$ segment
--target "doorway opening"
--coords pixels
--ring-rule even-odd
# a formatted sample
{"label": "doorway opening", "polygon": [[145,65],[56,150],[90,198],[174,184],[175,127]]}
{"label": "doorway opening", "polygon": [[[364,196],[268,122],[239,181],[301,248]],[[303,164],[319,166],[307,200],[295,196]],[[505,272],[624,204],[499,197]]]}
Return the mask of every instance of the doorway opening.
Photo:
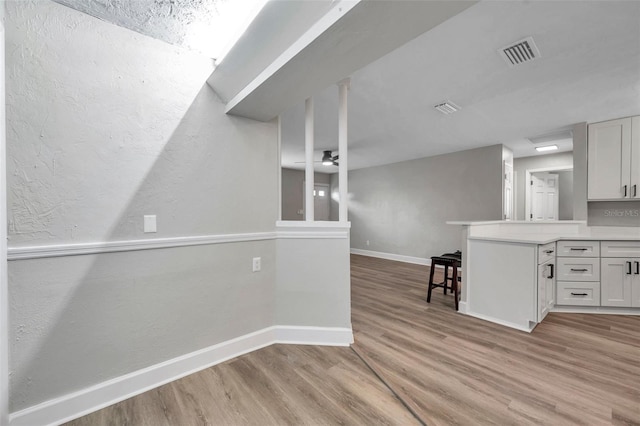
{"label": "doorway opening", "polygon": [[572,174],[573,170],[572,166],[565,167],[553,167],[542,169],[538,169],[526,170],[525,199],[525,220],[530,221],[538,221],[569,220],[573,218],[572,206],[573,184]]}

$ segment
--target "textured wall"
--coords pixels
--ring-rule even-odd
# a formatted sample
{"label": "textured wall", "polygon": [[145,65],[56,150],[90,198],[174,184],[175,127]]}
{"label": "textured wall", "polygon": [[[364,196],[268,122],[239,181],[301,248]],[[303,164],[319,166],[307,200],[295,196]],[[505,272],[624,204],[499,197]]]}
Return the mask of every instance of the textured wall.
{"label": "textured wall", "polygon": [[493,146],[358,170],[349,172],[349,218],[352,224],[351,240],[353,248],[424,258],[460,249],[460,231],[457,227],[446,225],[447,220],[500,220],[502,213],[502,145]]}
{"label": "textured wall", "polygon": [[[515,190],[516,210],[516,220],[525,220],[526,178],[525,180],[526,170],[531,170],[558,167],[560,168],[573,167],[573,152],[563,152],[561,153],[518,158],[514,159],[514,173],[516,186]],[[573,188],[568,189],[573,193]]]}
{"label": "textured wall", "polygon": [[[209,60],[48,1],[7,2],[7,83],[9,242],[12,247],[211,234],[273,231],[278,211],[277,124],[261,123],[224,115],[224,107],[205,82],[211,70]],[[10,262],[11,408],[15,411],[82,388],[273,324],[275,284],[275,241]],[[157,214],[158,234],[142,233],[143,214]],[[251,274],[251,257],[262,256],[262,273]]]}

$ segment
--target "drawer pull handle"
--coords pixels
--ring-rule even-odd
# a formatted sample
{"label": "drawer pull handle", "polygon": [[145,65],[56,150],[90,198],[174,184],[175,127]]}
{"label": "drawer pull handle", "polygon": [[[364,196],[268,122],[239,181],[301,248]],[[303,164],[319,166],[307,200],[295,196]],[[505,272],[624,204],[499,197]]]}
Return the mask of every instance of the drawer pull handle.
{"label": "drawer pull handle", "polygon": [[632,274],[632,270],[631,261],[626,261],[627,272],[626,273],[627,275],[631,275]]}
{"label": "drawer pull handle", "polygon": [[587,272],[588,270],[589,269],[583,268],[580,269],[574,268],[569,269],[573,272]]}
{"label": "drawer pull handle", "polygon": [[636,197],[637,195],[637,186],[635,183],[633,186],[633,197]]}
{"label": "drawer pull handle", "polygon": [[544,252],[547,254],[551,254],[554,253],[554,250],[545,250]]}
{"label": "drawer pull handle", "polygon": [[624,185],[624,197],[627,197],[627,185]]}
{"label": "drawer pull handle", "polygon": [[571,295],[574,296],[586,296],[589,294],[585,293],[577,293],[571,292]]}
{"label": "drawer pull handle", "polygon": [[549,264],[550,271],[550,275],[546,277],[549,279],[550,279],[554,278],[554,266],[553,264]]}
{"label": "drawer pull handle", "polygon": [[635,269],[635,274],[638,275],[640,274],[640,262],[638,261],[634,261]]}
{"label": "drawer pull handle", "polygon": [[571,247],[570,250],[573,251],[586,251],[589,249],[585,248],[579,248]]}

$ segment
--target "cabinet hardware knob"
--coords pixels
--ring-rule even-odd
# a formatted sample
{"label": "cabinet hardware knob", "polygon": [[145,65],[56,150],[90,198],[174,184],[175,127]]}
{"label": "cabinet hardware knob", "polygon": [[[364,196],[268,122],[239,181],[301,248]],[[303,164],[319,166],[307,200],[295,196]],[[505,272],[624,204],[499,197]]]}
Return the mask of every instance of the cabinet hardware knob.
{"label": "cabinet hardware knob", "polygon": [[585,293],[577,293],[571,292],[571,295],[574,296],[586,296],[589,294]]}
{"label": "cabinet hardware knob", "polygon": [[546,254],[550,254],[554,253],[554,250],[546,250],[545,252]]}

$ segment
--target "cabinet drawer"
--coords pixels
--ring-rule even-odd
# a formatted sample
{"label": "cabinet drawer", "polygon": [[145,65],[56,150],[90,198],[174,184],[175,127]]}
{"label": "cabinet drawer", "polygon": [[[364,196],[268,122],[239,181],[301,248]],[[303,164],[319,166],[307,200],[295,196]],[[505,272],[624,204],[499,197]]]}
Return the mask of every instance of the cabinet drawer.
{"label": "cabinet drawer", "polygon": [[600,258],[572,258],[566,257],[557,259],[557,280],[562,281],[600,281]]}
{"label": "cabinet drawer", "polygon": [[640,257],[640,241],[602,241],[602,257]]}
{"label": "cabinet drawer", "polygon": [[538,246],[538,264],[543,264],[550,260],[554,259],[555,255],[556,247],[556,242]]}
{"label": "cabinet drawer", "polygon": [[557,246],[557,256],[562,257],[596,257],[600,256],[600,241],[558,241]]}
{"label": "cabinet drawer", "polygon": [[567,282],[557,281],[557,295],[556,304],[563,305],[600,306],[600,282]]}

